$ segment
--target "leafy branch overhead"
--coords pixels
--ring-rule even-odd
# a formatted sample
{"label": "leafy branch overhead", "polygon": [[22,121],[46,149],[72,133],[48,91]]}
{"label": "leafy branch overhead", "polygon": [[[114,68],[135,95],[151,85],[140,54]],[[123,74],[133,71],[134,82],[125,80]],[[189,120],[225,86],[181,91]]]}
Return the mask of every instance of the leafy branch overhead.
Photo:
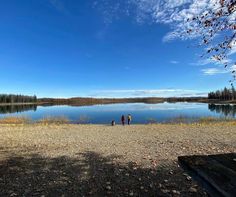
{"label": "leafy branch overhead", "polygon": [[236,62],[232,65],[228,60],[229,56],[233,54],[236,49],[236,0],[217,0],[214,4],[198,15],[187,19],[186,23],[188,28],[186,31],[187,34],[191,36],[194,35],[198,35],[201,37],[200,46],[208,46],[205,54],[201,55],[211,59],[224,65],[225,68],[229,68],[233,76],[233,80],[229,80],[232,82],[236,80],[236,74],[235,76],[236,68]]}

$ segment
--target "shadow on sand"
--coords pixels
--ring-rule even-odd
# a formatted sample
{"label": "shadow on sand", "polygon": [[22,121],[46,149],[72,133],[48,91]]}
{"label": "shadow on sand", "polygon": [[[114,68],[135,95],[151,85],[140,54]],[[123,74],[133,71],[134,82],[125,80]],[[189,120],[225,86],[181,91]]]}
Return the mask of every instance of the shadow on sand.
{"label": "shadow on sand", "polygon": [[224,153],[226,154],[206,155],[202,155],[184,156],[178,157],[179,162],[184,169],[196,180],[205,188],[207,189],[208,193],[212,196],[216,197],[225,196],[235,196],[236,190],[236,153]]}
{"label": "shadow on sand", "polygon": [[[206,196],[205,192],[198,188],[198,192],[194,193],[189,193],[189,188],[195,184],[191,180],[186,180],[182,170],[176,165],[161,166],[154,168],[143,168],[134,163],[122,164],[113,161],[120,156],[113,155],[105,157],[95,152],[86,152],[81,154],[77,154],[75,158],[65,157],[49,158],[43,157],[37,154],[20,156],[10,154],[6,160],[0,162],[0,196],[86,196],[181,196]],[[0,153],[2,153],[3,148]]]}

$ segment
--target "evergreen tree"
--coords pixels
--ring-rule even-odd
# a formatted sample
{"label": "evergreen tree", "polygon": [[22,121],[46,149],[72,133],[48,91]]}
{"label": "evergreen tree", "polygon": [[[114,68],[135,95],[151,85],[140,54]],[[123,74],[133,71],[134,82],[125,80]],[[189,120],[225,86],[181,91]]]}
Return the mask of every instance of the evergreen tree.
{"label": "evergreen tree", "polygon": [[32,96],[21,95],[5,94],[0,94],[0,103],[35,103],[37,102],[37,98],[36,95]]}
{"label": "evergreen tree", "polygon": [[208,93],[208,99],[225,100],[223,101],[232,100],[236,100],[236,91],[234,87],[233,85],[231,89],[226,88],[226,87],[222,90],[216,90],[218,91]]}

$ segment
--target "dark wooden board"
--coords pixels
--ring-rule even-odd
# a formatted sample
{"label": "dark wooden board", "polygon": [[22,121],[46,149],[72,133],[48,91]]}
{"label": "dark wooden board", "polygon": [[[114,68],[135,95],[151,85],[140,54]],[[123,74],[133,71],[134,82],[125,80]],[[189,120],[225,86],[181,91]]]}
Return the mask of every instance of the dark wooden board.
{"label": "dark wooden board", "polygon": [[230,153],[226,154],[212,155],[210,155],[208,156],[216,160],[220,163],[232,170],[236,172],[236,153]]}
{"label": "dark wooden board", "polygon": [[236,196],[236,170],[235,172],[236,161],[233,159],[236,159],[236,153],[229,153],[231,154],[210,155],[204,156],[200,155],[190,156],[183,156],[178,158],[180,165],[192,175],[199,181],[200,179],[202,185],[207,185],[206,190],[209,190],[209,194],[213,196],[217,195],[218,196],[222,196],[231,197]]}

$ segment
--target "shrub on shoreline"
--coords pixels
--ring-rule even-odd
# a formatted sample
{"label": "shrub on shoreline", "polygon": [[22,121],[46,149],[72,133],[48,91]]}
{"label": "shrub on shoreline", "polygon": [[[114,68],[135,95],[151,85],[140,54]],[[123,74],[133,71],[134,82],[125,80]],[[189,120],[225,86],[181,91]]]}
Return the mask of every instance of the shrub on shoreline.
{"label": "shrub on shoreline", "polygon": [[36,122],[36,123],[45,124],[69,124],[70,122],[70,121],[67,117],[63,116],[58,116],[60,117],[45,117],[37,121]]}
{"label": "shrub on shoreline", "polygon": [[[66,116],[51,116],[45,117],[39,120],[35,121],[28,117],[20,116],[8,116],[10,117],[6,117],[0,118],[0,124],[42,124],[46,125],[51,124],[89,124],[89,117],[85,116],[81,116],[78,121],[73,122],[69,120]],[[213,117],[190,117],[178,116],[164,122],[158,122],[156,119],[152,118],[148,118],[146,124],[204,124],[223,123],[235,123],[236,125],[236,119],[231,118]]]}
{"label": "shrub on shoreline", "polygon": [[199,118],[198,122],[201,123],[210,123],[225,122],[235,122],[236,120],[232,118],[222,118],[208,117],[201,117],[203,118]]}
{"label": "shrub on shoreline", "polygon": [[85,115],[81,115],[78,120],[77,122],[76,120],[76,124],[89,124],[90,118],[89,117]]}
{"label": "shrub on shoreline", "polygon": [[182,115],[175,117],[169,119],[169,120],[161,122],[158,122],[158,120],[153,118],[148,118],[147,120],[147,124],[203,124],[220,123],[236,123],[236,119],[227,117],[210,117],[212,116],[204,117],[193,117],[181,116]]}
{"label": "shrub on shoreline", "polygon": [[5,117],[0,119],[0,124],[28,124],[32,123],[32,120],[30,118],[26,117]]}

